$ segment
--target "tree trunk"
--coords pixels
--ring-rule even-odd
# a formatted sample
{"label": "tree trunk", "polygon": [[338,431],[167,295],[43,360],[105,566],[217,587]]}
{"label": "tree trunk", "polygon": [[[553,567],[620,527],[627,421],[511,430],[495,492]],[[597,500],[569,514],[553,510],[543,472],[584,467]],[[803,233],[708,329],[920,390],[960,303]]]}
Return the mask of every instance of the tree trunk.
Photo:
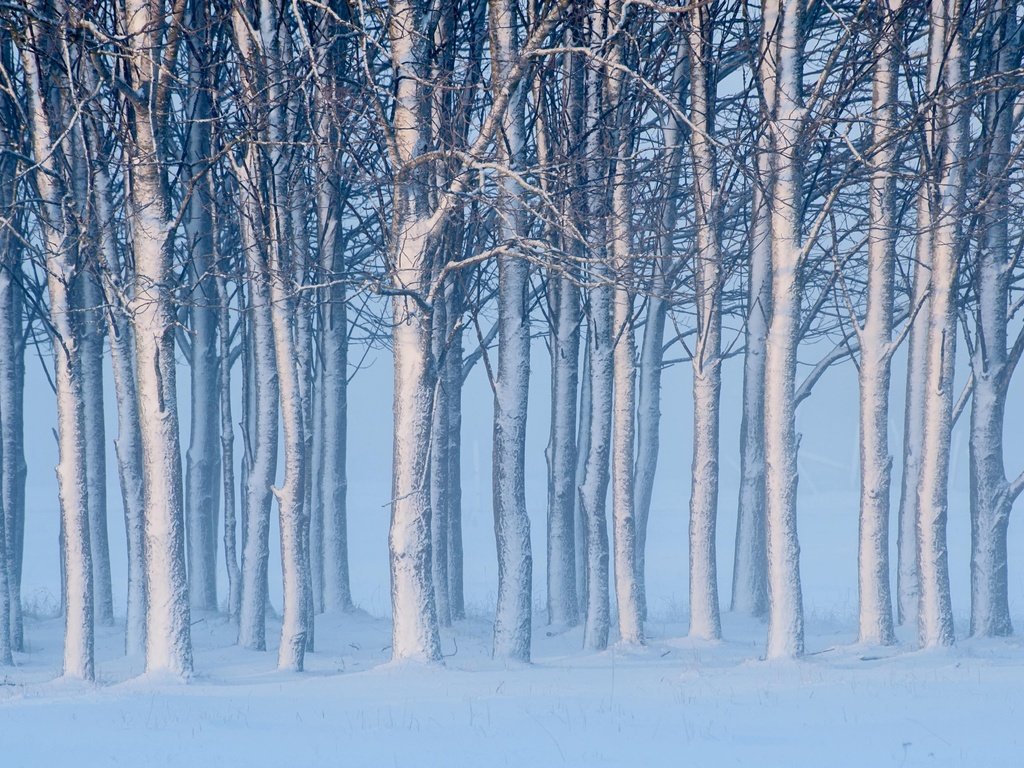
{"label": "tree trunk", "polygon": [[714,10],[709,6],[698,6],[689,11],[685,21],[690,72],[690,151],[694,182],[696,250],[694,267],[697,317],[697,336],[692,357],[694,417],[689,536],[690,544],[690,636],[708,640],[718,640],[721,636],[716,559],[716,534],[719,476],[719,420],[721,381],[721,254],[719,242],[717,173],[714,139],[714,117],[717,81],[714,66]]}
{"label": "tree trunk", "polygon": [[1009,247],[1009,179],[1012,144],[1015,91],[1010,85],[1009,74],[1020,64],[1020,43],[1013,40],[1011,28],[1017,4],[998,1],[990,7],[992,67],[998,86],[987,94],[985,132],[989,143],[987,155],[987,176],[992,189],[983,214],[984,240],[977,253],[974,272],[977,289],[976,338],[971,361],[974,383],[971,407],[970,442],[972,551],[971,558],[971,636],[1006,636],[1012,633],[1008,596],[1007,527],[1014,498],[1006,478],[1003,450],[1005,405],[1009,381],[1015,362],[1007,354],[1007,309],[1010,304],[1011,253]]}
{"label": "tree trunk", "polygon": [[[28,114],[32,151],[36,165],[34,179],[39,198],[38,217],[45,255],[54,353],[54,370],[56,386],[59,460],[56,470],[61,513],[62,564],[65,626],[63,672],[65,677],[89,680],[94,679],[93,587],[87,476],[83,386],[80,358],[80,317],[74,310],[74,281],[80,278],[66,243],[72,239],[71,222],[62,205],[67,188],[58,169],[56,157],[65,148],[55,146],[51,137],[51,119],[44,102],[43,80],[38,64],[46,49],[38,23],[29,22],[29,44],[20,51],[28,94]],[[5,631],[0,634],[0,664],[11,664],[11,656],[7,615],[2,615]],[[0,609],[5,608],[9,595],[4,567]]]}
{"label": "tree trunk", "polygon": [[961,99],[960,22],[960,0],[932,4],[930,9],[928,78],[929,92],[937,100],[927,116],[926,135],[935,174],[928,180],[932,261],[931,302],[926,341],[926,368],[923,437],[918,495],[918,556],[920,587],[919,636],[922,647],[951,645],[954,638],[949,582],[946,530],[948,507],[948,483],[957,319],[957,281],[960,240],[958,219],[962,214],[963,175]]}
{"label": "tree trunk", "polygon": [[868,267],[868,298],[863,327],[859,329],[861,354],[859,372],[860,402],[860,447],[861,475],[858,573],[859,577],[859,642],[867,644],[891,644],[894,640],[890,584],[889,551],[889,517],[891,466],[888,444],[889,389],[891,369],[895,258],[894,203],[895,113],[898,81],[899,29],[897,22],[900,0],[895,0],[873,10],[877,38],[874,53],[872,142],[874,147],[869,198]]}
{"label": "tree trunk", "polygon": [[190,109],[193,120],[189,128],[186,160],[190,176],[195,179],[185,223],[189,276],[192,286],[189,303],[191,352],[190,363],[190,441],[186,456],[186,510],[189,592],[192,609],[217,610],[216,571],[220,468],[219,367],[217,338],[218,316],[214,264],[213,184],[212,173],[203,168],[211,155],[211,105],[209,75],[202,44],[210,44],[204,2],[192,3],[192,25],[199,37],[190,48],[189,84],[192,92]]}
{"label": "tree trunk", "polygon": [[[506,176],[499,181],[503,212],[500,236],[509,249],[498,256],[498,363],[495,383],[493,452],[494,456],[493,488],[496,542],[498,557],[498,594],[494,631],[494,656],[529,662],[530,656],[532,612],[532,557],[530,545],[530,527],[525,498],[525,445],[530,364],[529,312],[528,308],[529,268],[524,258],[517,253],[517,239],[525,233],[524,212],[518,182]],[[517,21],[510,0],[489,0],[489,19],[495,83],[503,84],[518,53]],[[524,101],[521,87],[516,87],[504,116],[502,130],[498,138],[499,161],[513,171],[523,167],[525,147]]]}
{"label": "tree trunk", "polygon": [[803,115],[800,102],[802,55],[802,0],[769,0],[765,3],[763,23],[766,54],[762,62],[761,81],[775,80],[777,88],[768,128],[772,137],[773,176],[771,190],[772,313],[767,336],[765,371],[766,529],[769,612],[767,656],[773,658],[800,656],[803,652],[803,615],[796,522],[797,506],[797,460],[798,440],[795,428],[795,389],[796,355],[800,330],[802,254],[798,149]]}

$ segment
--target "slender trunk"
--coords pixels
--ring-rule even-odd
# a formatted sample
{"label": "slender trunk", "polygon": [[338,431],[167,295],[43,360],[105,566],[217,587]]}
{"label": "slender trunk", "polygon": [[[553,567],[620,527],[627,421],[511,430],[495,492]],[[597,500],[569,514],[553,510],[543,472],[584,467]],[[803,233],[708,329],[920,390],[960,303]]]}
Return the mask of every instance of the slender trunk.
{"label": "slender trunk", "polygon": [[[448,455],[449,501],[448,524],[448,570],[451,619],[455,621],[466,618],[464,591],[462,523],[461,456],[461,412],[463,377],[463,348],[461,319],[450,317],[449,321],[454,327],[445,363],[449,366],[448,380],[453,383],[449,401],[450,412],[448,440],[449,444]],[[457,292],[450,310],[454,316],[454,309],[460,305]]]}
{"label": "slender trunk", "polygon": [[903,465],[898,516],[897,621],[902,625],[910,622],[916,627],[920,592],[917,557],[918,492],[921,464],[921,449],[923,441],[927,334],[931,307],[931,235],[928,223],[929,200],[926,189],[922,188],[918,197],[918,224],[911,296],[911,325],[908,342],[903,448]]}
{"label": "slender trunk", "polygon": [[215,280],[218,307],[218,337],[221,363],[218,368],[218,381],[222,476],[224,507],[224,523],[223,538],[225,563],[228,586],[228,615],[234,621],[238,621],[241,595],[241,576],[238,561],[234,466],[234,426],[232,422],[231,389],[231,373],[230,322],[231,312],[225,276],[218,275]]}
{"label": "slender trunk", "polygon": [[767,0],[763,20],[767,54],[762,63],[762,82],[773,79],[778,83],[769,127],[772,137],[773,176],[771,190],[772,314],[768,331],[765,368],[766,531],[769,614],[767,653],[769,658],[800,656],[803,652],[803,615],[796,522],[797,510],[797,460],[798,440],[795,427],[795,393],[796,355],[800,330],[802,253],[798,148],[803,125],[800,101],[802,57],[802,0]]}
{"label": "slender trunk", "polygon": [[1007,356],[1007,308],[1010,303],[1009,180],[1012,145],[1014,89],[1009,84],[1009,74],[1020,64],[1020,44],[1014,44],[1011,30],[1016,4],[997,1],[991,8],[993,67],[998,88],[991,89],[986,102],[987,168],[992,190],[983,215],[984,240],[976,255],[975,278],[979,298],[975,321],[976,339],[971,362],[974,380],[971,408],[970,441],[972,550],[971,559],[971,636],[1005,636],[1013,633],[1008,604],[1007,527],[1013,500],[1006,477],[1003,452],[1005,403],[1013,364]]}
{"label": "slender trunk", "polygon": [[766,616],[768,610],[765,475],[766,470],[765,453],[764,404],[766,352],[772,293],[770,215],[764,188],[769,182],[768,155],[764,151],[758,157],[759,179],[753,190],[750,256],[744,336],[745,340],[740,439],[740,478],[731,601],[731,610],[739,614],[758,618]]}
{"label": "slender trunk", "polygon": [[[21,599],[21,579],[24,536],[25,489],[26,467],[24,451],[24,418],[25,338],[22,297],[22,246],[5,226],[0,234],[0,338],[4,346],[0,359],[0,462],[0,498],[2,502],[0,551],[0,631],[8,634],[11,650],[19,652],[25,649]],[[15,214],[15,160],[0,159],[0,215],[10,222]],[[0,65],[12,72],[15,52],[10,36],[0,31]],[[4,102],[4,120],[0,120],[0,146],[10,146],[13,139],[8,121],[18,120],[12,106]],[[7,656],[0,638],[0,658]]]}
{"label": "slender trunk", "polygon": [[256,228],[262,220],[258,201],[254,199],[258,176],[258,170],[253,168],[255,148],[248,147],[247,177],[241,185],[244,210],[240,221],[249,290],[249,343],[251,362],[251,422],[248,434],[250,461],[246,475],[244,535],[241,569],[242,575],[239,629],[239,645],[255,650],[266,650],[265,625],[271,501],[271,488],[276,474],[278,435],[279,379],[276,367],[271,299],[263,247],[257,237]]}
{"label": "slender trunk", "polygon": [[[211,154],[211,103],[205,71],[206,63],[197,59],[196,47],[190,45],[190,85],[193,91],[191,109],[193,120],[188,134],[187,161],[192,178],[196,177],[185,220],[189,275],[192,285],[189,308],[191,324],[190,392],[191,396],[190,440],[186,456],[186,509],[189,592],[191,607],[202,610],[217,610],[216,568],[221,456],[218,382],[219,366],[217,337],[218,317],[213,255],[214,249],[213,209],[214,199],[212,174],[202,169]],[[193,27],[200,30],[205,22],[202,1],[193,4]]]}
{"label": "slender trunk", "polygon": [[[622,64],[621,36],[617,36],[608,51],[609,65],[605,72],[606,98],[613,128],[612,135],[617,157],[613,164],[611,178],[610,256],[612,263],[614,286],[611,293],[612,332],[612,430],[611,463],[614,575],[620,641],[629,644],[643,644],[643,631],[637,575],[637,556],[634,472],[636,355],[633,323],[631,218],[626,160],[631,151],[624,93],[624,76],[619,68]],[[609,23],[623,23],[623,7],[617,0],[609,2]]]}
{"label": "slender trunk", "polygon": [[931,5],[929,20],[929,91],[937,99],[927,118],[926,134],[935,172],[929,182],[930,219],[932,264],[930,312],[927,331],[924,423],[919,484],[918,561],[920,581],[919,636],[922,647],[951,645],[954,639],[949,581],[946,527],[948,508],[948,479],[954,394],[953,387],[957,325],[957,282],[960,241],[958,218],[962,215],[962,131],[960,77],[959,0]]}
{"label": "slender trunk", "polygon": [[894,0],[875,10],[877,39],[874,50],[872,164],[869,205],[867,309],[860,335],[860,450],[861,474],[858,575],[859,579],[859,642],[870,644],[892,644],[894,637],[890,584],[889,551],[889,510],[892,461],[888,445],[889,389],[891,368],[895,259],[894,203],[895,113],[897,92],[899,28],[895,22],[901,0]]}
{"label": "slender trunk", "polygon": [[442,288],[434,304],[432,316],[432,355],[437,363],[438,373],[434,396],[431,432],[432,436],[430,448],[430,486],[431,508],[432,579],[438,620],[441,626],[450,626],[452,620],[449,589],[450,585],[448,571],[450,522],[448,516],[450,510],[449,463],[450,401],[453,382],[448,377],[450,370],[446,363],[447,326],[447,290]]}
{"label": "slender trunk", "polygon": [[90,546],[92,554],[95,621],[100,625],[111,626],[114,621],[107,520],[106,487],[106,443],[104,423],[103,382],[103,326],[100,291],[93,275],[84,273],[76,287],[81,293],[80,306],[83,313],[81,325],[80,360],[82,376],[83,412],[86,446],[87,495],[90,523]]}
{"label": "slender trunk", "polygon": [[580,332],[579,291],[570,277],[552,274],[549,280],[549,288],[552,292],[551,361],[551,428],[549,444],[548,553],[547,574],[549,623],[558,626],[574,626],[580,621],[576,577],[575,518],[577,448],[576,444],[577,402]]}
{"label": "slender trunk", "polygon": [[697,310],[697,335],[692,358],[693,376],[693,446],[689,532],[690,548],[690,636],[712,640],[720,639],[721,635],[716,559],[716,529],[719,481],[719,420],[721,381],[721,253],[719,240],[717,174],[714,140],[714,114],[716,94],[716,75],[713,63],[715,21],[712,6],[698,6],[689,11],[686,21],[687,48],[690,65],[690,151],[693,174],[696,234],[696,250],[694,267]]}
{"label": "slender trunk", "polygon": [[[501,236],[510,250],[498,256],[498,364],[495,384],[493,449],[494,461],[493,488],[496,542],[498,557],[498,595],[494,631],[494,656],[529,662],[530,655],[532,612],[532,557],[530,545],[530,527],[525,498],[525,447],[530,362],[529,313],[528,309],[529,265],[516,251],[516,240],[526,231],[523,204],[517,182],[506,176],[501,179],[502,218]],[[510,0],[489,0],[489,17],[492,55],[496,81],[500,83],[507,77],[518,48],[517,23]],[[522,87],[516,87],[510,99],[498,141],[500,160],[513,170],[523,167],[525,151],[525,119]]]}
{"label": "slender trunk", "polygon": [[[35,23],[29,23],[30,45],[21,50],[28,94],[28,114],[32,150],[36,164],[34,179],[39,198],[38,217],[45,255],[54,355],[54,377],[56,386],[59,460],[56,470],[61,512],[62,565],[65,625],[63,671],[65,677],[94,680],[93,593],[89,519],[83,384],[80,357],[80,316],[75,310],[74,281],[81,278],[72,259],[72,251],[65,245],[73,239],[71,218],[63,207],[66,191],[55,159],[58,150],[51,137],[51,119],[46,109],[38,56],[45,50],[39,28]],[[2,615],[4,630],[0,635],[0,664],[11,664],[11,656],[7,615]],[[0,609],[5,608],[9,595],[4,567]]]}

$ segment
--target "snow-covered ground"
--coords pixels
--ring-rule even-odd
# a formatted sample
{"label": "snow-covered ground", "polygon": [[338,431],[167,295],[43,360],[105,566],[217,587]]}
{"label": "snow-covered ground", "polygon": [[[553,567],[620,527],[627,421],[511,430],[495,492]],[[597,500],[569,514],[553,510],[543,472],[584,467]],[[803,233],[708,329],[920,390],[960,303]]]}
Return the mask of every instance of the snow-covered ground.
{"label": "snow-covered ground", "polygon": [[276,653],[244,651],[232,645],[233,631],[221,616],[197,616],[193,628],[199,673],[187,684],[138,676],[143,659],[122,656],[120,629],[100,631],[96,687],[53,680],[60,661],[61,619],[32,620],[28,627],[30,647],[0,684],[0,741],[3,766],[306,766],[732,766],[1017,766],[1024,743],[1019,726],[1024,710],[1024,649],[1020,640],[965,642],[949,652],[915,652],[907,645],[883,651],[847,646],[854,627],[816,616],[809,621],[809,656],[800,662],[761,662],[763,626],[725,616],[726,643],[712,644],[687,642],[684,623],[653,620],[649,646],[640,650],[615,648],[600,654],[580,654],[580,630],[553,635],[537,627],[533,665],[509,667],[489,660],[490,623],[472,618],[443,635],[447,658],[443,667],[395,666],[387,663],[391,630],[386,620],[358,614],[322,617],[317,628],[318,651],[308,657],[309,672],[297,674],[275,672]]}

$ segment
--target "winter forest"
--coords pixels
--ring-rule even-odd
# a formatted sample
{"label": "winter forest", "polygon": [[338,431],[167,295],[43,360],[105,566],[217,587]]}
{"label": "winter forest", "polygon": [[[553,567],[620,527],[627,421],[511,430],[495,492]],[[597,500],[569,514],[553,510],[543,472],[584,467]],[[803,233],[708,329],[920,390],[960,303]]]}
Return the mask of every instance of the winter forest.
{"label": "winter forest", "polygon": [[[1011,764],[1014,725],[986,737],[1020,702],[1024,657],[1010,617],[1024,610],[1024,551],[1008,525],[1024,481],[1015,371],[1024,351],[1024,4],[1009,0],[17,0],[0,3],[0,694],[0,740],[38,765],[31,729],[45,729],[54,750],[92,744],[75,718],[91,708],[96,729],[155,727],[132,711],[159,700],[166,751],[205,718],[229,765],[281,764],[272,751],[327,766],[345,749],[356,764],[434,764],[411,734],[434,717],[437,745],[468,739],[467,751],[435,764],[624,765],[700,756],[713,765],[760,756],[819,766],[825,754],[790,750],[800,724],[869,716],[893,733],[828,760],[839,765],[925,764]],[[246,760],[240,732],[226,738],[231,685],[255,698],[268,722],[311,704],[326,720],[296,754],[285,724]],[[843,525],[814,522],[831,503],[800,448],[803,432],[818,429],[855,448],[831,454],[854,478]],[[851,575],[845,603],[805,605],[816,581],[801,566],[811,555]],[[44,561],[55,592],[46,611],[30,598],[28,570]],[[377,558],[382,607],[373,614],[353,584]],[[898,717],[925,702],[933,736],[909,735]],[[741,740],[762,711],[759,738],[784,740],[765,753]],[[369,470],[387,479],[371,492],[349,493]],[[678,562],[672,612],[659,585]],[[348,718],[341,748],[331,716],[340,701]]]}

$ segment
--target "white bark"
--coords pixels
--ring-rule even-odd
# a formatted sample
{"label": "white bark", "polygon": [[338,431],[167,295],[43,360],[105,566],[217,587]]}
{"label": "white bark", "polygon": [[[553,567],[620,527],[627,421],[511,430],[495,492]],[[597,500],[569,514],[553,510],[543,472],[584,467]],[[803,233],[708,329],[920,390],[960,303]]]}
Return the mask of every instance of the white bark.
{"label": "white bark", "polygon": [[[107,521],[106,464],[106,441],[104,424],[103,379],[103,322],[100,291],[93,274],[83,273],[75,286],[81,297],[76,302],[82,312],[80,331],[80,362],[81,366],[87,478],[87,499],[90,523],[90,547],[92,555],[94,604],[95,619],[98,625],[112,626],[114,618]],[[82,199],[86,199],[88,194],[83,184]]]}
{"label": "white bark", "polygon": [[798,154],[802,126],[801,87],[802,47],[801,31],[803,0],[766,0],[763,11],[763,33],[768,39],[761,68],[761,82],[776,81],[775,101],[768,127],[772,140],[771,228],[772,310],[767,339],[765,377],[766,530],[769,609],[767,656],[773,658],[800,656],[803,652],[803,615],[796,522],[797,484],[797,444],[794,391],[801,302],[801,227],[799,166],[802,161]]}
{"label": "white bark", "polygon": [[[601,140],[599,118],[602,111],[601,78],[595,70],[588,70],[586,103],[587,177],[594,191],[587,202],[588,236],[588,256],[591,260],[587,341],[587,375],[589,379],[586,392],[589,402],[585,437],[579,444],[586,449],[583,479],[579,488],[579,503],[585,529],[585,600],[584,647],[589,650],[602,650],[607,647],[610,624],[609,589],[609,545],[607,529],[606,500],[609,478],[609,464],[613,386],[612,289],[608,281],[606,217],[608,213],[601,184],[603,168],[598,167]],[[599,32],[591,28],[592,45],[597,45]],[[597,19],[590,22],[600,24],[603,20]]]}
{"label": "white bark", "polygon": [[[347,487],[346,461],[347,439],[348,326],[345,288],[342,282],[345,273],[344,255],[340,250],[336,190],[326,179],[318,194],[318,206],[321,270],[333,282],[325,292],[325,302],[322,308],[322,332],[320,342],[322,353],[322,371],[321,375],[323,419],[321,476],[319,481],[322,511],[322,540],[320,554],[323,566],[323,602],[325,610],[351,610],[352,602],[349,582],[346,497]],[[322,168],[325,177],[330,169]]]}
{"label": "white bark", "polygon": [[[744,334],[744,365],[740,445],[740,478],[731,601],[731,610],[742,615],[764,618],[768,611],[765,473],[766,473],[764,405],[768,329],[771,312],[772,288],[771,185],[772,181],[771,133],[765,128],[759,137],[756,172],[752,193],[747,300]],[[759,41],[759,65],[765,76],[760,77],[762,96],[761,110],[767,121],[775,105],[776,79],[767,68],[771,37],[763,29]],[[774,4],[762,11],[777,20],[778,6]]]}
{"label": "white bark", "polygon": [[[530,363],[529,316],[528,310],[529,268],[525,259],[515,253],[515,240],[524,233],[524,211],[517,182],[505,175],[501,180],[501,237],[512,249],[498,256],[498,360],[494,399],[494,468],[493,485],[496,543],[498,555],[498,594],[494,632],[494,656],[529,662],[530,654],[532,611],[532,557],[530,545],[530,527],[525,498],[525,444]],[[489,19],[495,84],[502,84],[508,79],[514,58],[518,55],[519,35],[513,7],[509,0],[489,0]],[[525,147],[524,101],[521,87],[516,87],[509,101],[497,142],[499,160],[510,169],[517,170],[523,166]]]}
{"label": "white bark", "polygon": [[957,280],[960,251],[959,218],[962,214],[962,120],[958,103],[962,98],[959,21],[960,0],[950,0],[930,6],[929,29],[928,91],[935,99],[927,117],[926,136],[933,164],[928,180],[932,258],[931,303],[927,329],[924,422],[919,484],[918,559],[920,584],[919,637],[922,647],[951,645],[954,638],[950,596],[946,534],[950,440],[954,396],[953,383],[957,326]]}
{"label": "white bark", "polygon": [[[394,420],[392,509],[389,536],[393,623],[392,657],[396,660],[438,661],[441,657],[438,623],[433,597],[431,573],[429,485],[427,481],[433,387],[430,353],[430,319],[415,297],[425,296],[430,274],[426,244],[427,225],[422,218],[425,202],[418,170],[398,171],[394,199],[395,210],[392,237],[393,288]],[[425,71],[425,49],[418,31],[423,12],[416,0],[396,0],[392,3],[389,30],[392,64],[397,81],[393,122],[397,161],[406,166],[424,151],[421,119],[423,89],[420,82]]]}
{"label": "white bark", "polygon": [[213,212],[214,199],[212,172],[203,169],[211,155],[211,104],[207,52],[201,49],[210,44],[210,36],[205,30],[208,23],[204,2],[191,3],[191,27],[198,32],[193,44],[189,46],[190,113],[193,121],[189,127],[186,162],[190,178],[195,179],[185,221],[188,273],[192,287],[189,296],[190,336],[190,390],[191,402],[189,444],[186,456],[186,511],[189,594],[192,608],[202,610],[217,610],[216,568],[220,470],[219,367],[217,337],[218,317],[213,258],[214,245]]}
{"label": "white bark", "polygon": [[[624,76],[619,68],[622,64],[622,36],[613,41],[608,54],[605,85],[617,155],[612,172],[610,251],[615,284],[612,294],[613,381],[611,469],[615,590],[620,641],[629,644],[643,644],[643,622],[637,577],[637,547],[634,472],[636,356],[633,322],[633,300],[630,286],[632,275],[631,210],[628,195],[628,171],[626,163],[632,149],[629,135],[628,112],[624,103]],[[624,10],[618,0],[609,3],[609,23],[622,24]]]}
{"label": "white bark", "polygon": [[223,543],[228,585],[228,615],[233,620],[238,621],[241,598],[241,575],[238,563],[234,465],[234,426],[232,422],[231,389],[230,308],[225,276],[217,275],[215,282],[218,305],[218,337],[221,362],[218,371],[219,407],[224,517]]}
{"label": "white bark", "polygon": [[1017,4],[998,1],[990,7],[991,42],[990,63],[997,85],[987,95],[985,132],[988,142],[987,175],[991,189],[984,214],[984,240],[976,255],[974,272],[978,303],[975,321],[975,342],[971,361],[974,385],[971,407],[970,441],[972,549],[971,562],[971,635],[976,636],[1005,636],[1013,633],[1008,604],[1007,526],[1015,495],[1007,481],[1003,453],[1005,408],[1008,385],[1016,361],[1007,354],[1007,309],[1010,303],[1009,180],[1012,146],[1014,89],[1010,86],[1009,75],[1020,63],[1020,43],[1014,44],[1011,31]]}
{"label": "white bark", "polygon": [[[57,92],[44,85],[38,57],[45,56],[46,47],[38,23],[29,22],[28,45],[21,50],[21,57],[28,93],[28,115],[33,156],[37,165],[33,176],[40,200],[38,216],[46,261],[54,353],[54,370],[56,386],[59,460],[56,470],[61,510],[62,561],[65,629],[63,670],[65,677],[94,680],[93,598],[83,398],[80,362],[78,318],[73,310],[73,281],[78,278],[69,248],[71,219],[64,207],[66,188],[57,169],[56,154],[62,148],[55,146],[46,99]],[[10,663],[9,634],[5,631],[0,642],[0,663]]]}
{"label": "white bark", "polygon": [[911,326],[908,337],[908,343],[903,446],[903,466],[898,517],[897,619],[900,626],[911,622],[916,628],[919,600],[919,585],[917,555],[918,496],[923,436],[926,362],[926,347],[929,317],[931,313],[931,235],[929,227],[929,199],[926,189],[922,188],[917,199],[917,218],[918,224],[911,296]]}
{"label": "white bark", "polygon": [[691,9],[686,18],[686,35],[690,69],[690,151],[693,174],[693,195],[695,203],[696,249],[694,265],[697,319],[697,335],[692,357],[693,377],[693,444],[689,532],[690,552],[690,636],[715,641],[721,636],[716,559],[716,531],[719,481],[719,420],[721,381],[721,306],[722,258],[719,239],[716,156],[713,141],[716,77],[713,62],[715,18],[709,5]]}
{"label": "white bark", "polygon": [[570,277],[552,274],[549,280],[553,316],[551,348],[551,428],[549,451],[548,550],[547,574],[549,623],[558,626],[575,626],[579,620],[579,607],[576,582],[575,499],[577,401],[580,324],[579,292]]}
{"label": "white bark", "polygon": [[859,332],[861,353],[859,371],[860,401],[860,451],[861,473],[858,578],[859,590],[859,642],[869,644],[892,644],[894,637],[890,585],[889,550],[889,506],[892,462],[888,446],[889,388],[891,373],[894,274],[895,270],[894,187],[895,140],[900,28],[896,22],[902,0],[889,0],[874,10],[875,32],[872,114],[874,152],[870,159],[872,170],[869,196],[868,269],[867,312]]}

